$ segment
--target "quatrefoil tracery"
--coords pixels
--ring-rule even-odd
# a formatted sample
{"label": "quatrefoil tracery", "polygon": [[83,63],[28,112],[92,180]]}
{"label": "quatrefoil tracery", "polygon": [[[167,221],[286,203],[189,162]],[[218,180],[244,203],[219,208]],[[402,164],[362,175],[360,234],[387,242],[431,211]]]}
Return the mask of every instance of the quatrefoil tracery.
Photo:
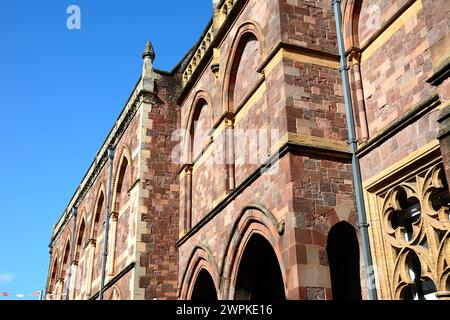
{"label": "quatrefoil tracery", "polygon": [[[404,181],[382,195],[383,200],[382,209],[382,223],[385,234],[386,243],[391,247],[393,261],[392,288],[396,298],[409,297],[414,290],[421,291],[433,290],[433,286],[442,291],[450,289],[450,236],[450,221],[449,217],[450,197],[442,163],[430,169]],[[419,271],[421,275],[416,275],[412,270]]]}

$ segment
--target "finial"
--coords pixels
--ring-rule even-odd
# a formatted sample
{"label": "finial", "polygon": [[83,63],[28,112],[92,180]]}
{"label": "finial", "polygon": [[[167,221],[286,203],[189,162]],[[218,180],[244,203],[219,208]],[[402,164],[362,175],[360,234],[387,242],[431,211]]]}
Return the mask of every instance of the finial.
{"label": "finial", "polygon": [[147,43],[143,53],[142,57],[144,60],[147,56],[148,57],[151,59],[152,63],[155,58],[155,55],[153,47],[151,42],[149,41],[147,41]]}

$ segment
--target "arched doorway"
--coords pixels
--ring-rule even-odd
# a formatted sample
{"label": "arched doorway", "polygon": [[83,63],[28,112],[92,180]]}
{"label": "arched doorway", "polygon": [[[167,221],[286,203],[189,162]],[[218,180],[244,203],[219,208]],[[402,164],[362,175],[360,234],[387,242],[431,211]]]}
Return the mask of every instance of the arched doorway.
{"label": "arched doorway", "polygon": [[279,264],[277,258],[271,245],[262,235],[255,234],[250,239],[246,247],[239,266],[235,289],[235,300],[265,300],[276,301],[285,300],[284,284]]}
{"label": "arched doorway", "polygon": [[208,272],[204,269],[202,269],[199,274],[192,292],[191,300],[196,301],[218,301],[216,289],[212,278]]}
{"label": "arched doorway", "polygon": [[358,241],[355,230],[351,225],[346,222],[341,222],[334,226],[329,233],[327,246],[327,250],[331,279],[333,300],[361,300],[360,265],[359,248]]}

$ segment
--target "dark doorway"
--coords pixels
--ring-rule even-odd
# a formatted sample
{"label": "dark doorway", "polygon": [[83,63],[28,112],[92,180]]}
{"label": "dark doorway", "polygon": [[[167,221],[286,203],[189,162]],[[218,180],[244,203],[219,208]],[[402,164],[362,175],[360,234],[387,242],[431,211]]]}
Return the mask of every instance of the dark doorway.
{"label": "dark doorway", "polygon": [[202,269],[198,276],[192,293],[191,300],[196,301],[216,301],[218,300],[216,291],[215,286],[213,280],[210,275],[206,270]]}
{"label": "dark doorway", "polygon": [[244,251],[239,268],[235,290],[235,300],[254,300],[259,301],[263,300],[278,301],[285,300],[284,285],[282,276],[278,261],[271,245],[266,239],[259,235],[253,235]]}
{"label": "dark doorway", "polygon": [[354,227],[344,221],[334,226],[329,233],[327,246],[327,250],[331,279],[333,300],[362,300],[361,292],[360,273],[360,262],[358,241]]}

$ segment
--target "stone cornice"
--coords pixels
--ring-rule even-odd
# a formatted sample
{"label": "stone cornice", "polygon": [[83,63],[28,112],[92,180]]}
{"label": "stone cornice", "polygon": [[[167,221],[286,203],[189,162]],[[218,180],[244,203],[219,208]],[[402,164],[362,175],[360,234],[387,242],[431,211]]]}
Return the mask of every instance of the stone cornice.
{"label": "stone cornice", "polygon": [[124,133],[133,119],[142,103],[156,103],[158,100],[155,93],[142,90],[142,83],[141,78],[136,85],[125,106],[107,137],[103,143],[94,160],[75,193],[53,230],[50,245],[57,239],[63,228],[69,220],[70,216],[70,209],[73,207],[78,207],[80,203],[83,199],[96,180],[108,158],[107,153],[108,146],[116,146],[122,137]]}
{"label": "stone cornice", "polygon": [[95,246],[97,241],[95,238],[90,238],[92,239],[89,239],[85,242],[84,247],[85,250],[89,245]]}
{"label": "stone cornice", "polygon": [[442,139],[447,136],[450,132],[450,102],[448,102],[446,106],[443,107],[440,113],[438,121],[440,125],[438,136],[438,139]]}
{"label": "stone cornice", "polygon": [[[241,10],[246,4],[249,0],[237,0],[233,6],[231,11],[229,11],[225,19],[221,24],[219,29],[215,32],[214,37],[211,42],[209,46],[205,51],[201,59],[197,63],[196,68],[192,72],[192,73],[187,81],[183,83],[184,86],[178,98],[177,103],[180,107],[183,104],[189,93],[192,88],[198,80],[200,76],[204,71],[207,67],[210,60],[213,58],[214,48],[218,47],[227,34],[232,25],[238,16]],[[224,6],[225,1],[223,1],[221,8]],[[187,70],[183,70],[183,74]]]}
{"label": "stone cornice", "polygon": [[433,85],[434,86],[438,86],[444,82],[444,81],[450,77],[450,58],[449,61],[448,61],[439,68],[436,71],[427,81],[429,83]]}
{"label": "stone cornice", "polygon": [[206,54],[212,45],[214,39],[216,35],[218,30],[220,30],[223,24],[227,21],[228,17],[232,13],[233,9],[241,0],[224,0],[219,3],[217,7],[214,11],[213,17],[208,24],[200,39],[196,44],[191,50],[191,55],[186,65],[183,70],[182,75],[182,79],[183,85],[187,84],[191,78],[195,73],[196,69],[200,66],[200,62]]}

